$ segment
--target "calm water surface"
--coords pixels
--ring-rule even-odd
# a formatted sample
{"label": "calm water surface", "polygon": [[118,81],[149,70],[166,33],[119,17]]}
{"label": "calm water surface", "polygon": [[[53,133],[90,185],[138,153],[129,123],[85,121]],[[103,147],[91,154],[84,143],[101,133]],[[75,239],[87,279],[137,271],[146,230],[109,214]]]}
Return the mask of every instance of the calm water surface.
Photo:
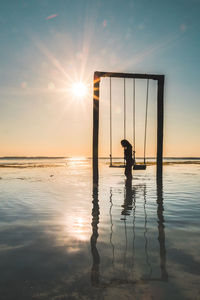
{"label": "calm water surface", "polygon": [[0,270],[0,288],[2,300],[13,299],[113,299],[189,299],[200,300],[200,232],[200,164],[173,164],[164,166],[164,174],[163,187],[156,185],[155,174],[155,166],[149,166],[146,171],[135,171],[132,184],[126,182],[123,173],[123,169],[109,168],[106,161],[100,160],[100,178],[98,187],[92,185],[92,168],[90,160],[56,159],[58,160],[34,160],[0,161]]}

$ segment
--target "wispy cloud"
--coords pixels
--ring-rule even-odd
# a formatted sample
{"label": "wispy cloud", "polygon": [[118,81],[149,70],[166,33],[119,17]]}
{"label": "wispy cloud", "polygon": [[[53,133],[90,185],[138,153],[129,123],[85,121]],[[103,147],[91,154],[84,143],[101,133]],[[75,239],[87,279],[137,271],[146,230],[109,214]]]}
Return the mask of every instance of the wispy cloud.
{"label": "wispy cloud", "polygon": [[55,14],[51,15],[47,17],[46,16],[46,20],[52,19],[58,16],[58,14]]}
{"label": "wispy cloud", "polygon": [[171,35],[161,39],[161,40],[153,44],[152,44],[145,48],[147,49],[142,50],[134,55],[132,58],[132,59],[123,60],[123,64],[121,61],[122,60],[116,58],[116,63],[115,67],[117,68],[117,67],[122,70],[128,70],[126,69],[131,67],[129,66],[133,66],[143,61],[147,58],[149,59],[150,56],[154,55],[159,52],[166,49],[167,48],[173,46],[176,41],[180,38],[180,34],[177,32],[175,32],[175,33]]}
{"label": "wispy cloud", "polygon": [[180,31],[185,32],[187,29],[187,25],[185,24],[181,24],[180,27]]}

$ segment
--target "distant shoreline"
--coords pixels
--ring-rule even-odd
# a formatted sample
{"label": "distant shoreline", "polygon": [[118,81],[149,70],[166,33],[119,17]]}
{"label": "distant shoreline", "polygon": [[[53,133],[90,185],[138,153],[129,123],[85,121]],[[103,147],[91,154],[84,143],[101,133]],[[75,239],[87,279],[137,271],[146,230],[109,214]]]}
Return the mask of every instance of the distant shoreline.
{"label": "distant shoreline", "polygon": [[34,157],[30,156],[31,157],[27,156],[2,156],[4,157],[0,157],[0,159],[62,159],[71,158],[69,157],[55,157],[49,156],[51,157],[47,156],[32,156]]}
{"label": "distant shoreline", "polygon": [[[2,156],[4,157],[0,157],[0,159],[8,159],[12,160],[23,159],[92,159],[92,157],[74,157],[54,156],[29,156]],[[200,157],[163,157],[164,161],[166,158],[166,160],[170,159],[171,160],[200,160]],[[99,157],[99,159],[110,159],[109,157]],[[113,157],[112,159],[123,159],[123,157]],[[156,157],[146,157],[146,159],[156,159]],[[136,159],[143,159],[143,157],[139,157]]]}
{"label": "distant shoreline", "polygon": [[[35,168],[58,167],[65,167],[69,164],[74,162],[82,164],[84,161],[86,162],[92,163],[92,157],[64,157],[34,156],[35,157],[19,156],[15,157],[11,156],[5,156],[0,158],[0,169],[3,168]],[[176,165],[180,164],[195,165],[200,165],[200,157],[163,157],[163,166],[168,165]],[[146,166],[156,165],[156,157],[146,157]],[[117,166],[123,164],[123,157],[114,157],[112,160],[113,165]],[[110,157],[100,157],[98,162],[108,165],[110,164]],[[143,164],[143,158],[137,158],[137,164]]]}

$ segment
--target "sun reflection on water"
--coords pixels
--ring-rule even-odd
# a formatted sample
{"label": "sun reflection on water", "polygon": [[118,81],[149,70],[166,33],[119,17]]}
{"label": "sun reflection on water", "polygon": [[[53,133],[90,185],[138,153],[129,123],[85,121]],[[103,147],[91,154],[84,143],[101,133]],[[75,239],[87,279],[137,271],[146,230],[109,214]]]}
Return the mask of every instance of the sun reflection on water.
{"label": "sun reflection on water", "polygon": [[70,216],[72,217],[67,216],[65,223],[66,223],[67,230],[67,234],[68,236],[71,235],[77,241],[87,241],[89,238],[90,232],[89,228],[90,229],[89,225],[86,220],[82,217],[76,216]]}

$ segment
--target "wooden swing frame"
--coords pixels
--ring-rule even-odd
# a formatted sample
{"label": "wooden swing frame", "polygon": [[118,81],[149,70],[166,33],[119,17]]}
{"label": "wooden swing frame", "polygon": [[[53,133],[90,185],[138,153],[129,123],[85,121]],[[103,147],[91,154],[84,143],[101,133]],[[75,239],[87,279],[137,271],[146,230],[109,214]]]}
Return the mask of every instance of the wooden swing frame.
{"label": "wooden swing frame", "polygon": [[163,165],[163,138],[164,116],[164,75],[146,74],[128,73],[106,72],[101,72],[97,71],[94,72],[93,93],[93,181],[98,182],[99,175],[98,166],[98,161],[99,127],[99,109],[100,87],[100,83],[101,77],[129,78],[136,79],[151,79],[157,81],[157,155],[156,159],[157,167],[157,179],[162,181]]}

